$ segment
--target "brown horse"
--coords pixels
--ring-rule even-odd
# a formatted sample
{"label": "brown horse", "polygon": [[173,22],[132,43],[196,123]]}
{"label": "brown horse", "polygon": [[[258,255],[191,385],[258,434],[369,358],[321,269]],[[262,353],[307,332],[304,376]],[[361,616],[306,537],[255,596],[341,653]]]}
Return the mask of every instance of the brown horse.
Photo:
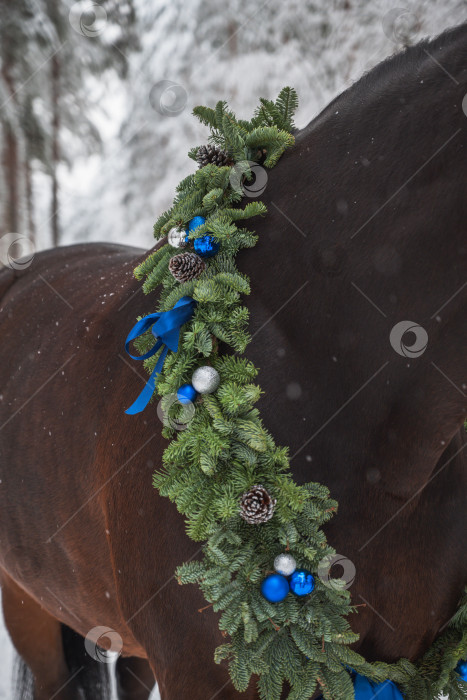
{"label": "brown horse", "polygon": [[[462,426],[466,411],[466,188],[467,117],[461,106],[467,90],[467,25],[390,58],[353,86],[296,136],[296,145],[271,173],[264,196],[270,214],[256,224],[259,246],[240,255],[239,265],[251,278],[252,341],[247,354],[261,369],[259,380],[266,392],[260,406],[266,424],[279,444],[290,444],[293,470],[298,481],[324,481],[341,505],[326,531],[332,545],[355,564],[357,575],[351,590],[353,604],[364,604],[350,622],[361,638],[355,647],[372,660],[416,659],[433,641],[455,610],[466,580],[466,442]],[[151,474],[160,466],[164,443],[154,405],[137,417],[123,414],[147,379],[143,372],[121,354],[125,338],[137,315],[154,311],[155,299],[143,297],[131,271],[146,254],[117,245],[87,244],[41,253],[22,274],[7,269],[1,273],[0,456],[0,561],[5,621],[17,650],[32,672],[35,700],[75,700],[86,687],[89,698],[97,698],[104,686],[85,682],[96,669],[108,668],[85,650],[83,636],[122,651],[117,667],[120,699],[147,698],[156,677],[163,700],[258,698],[253,685],[242,697],[233,689],[225,667],[213,664],[213,648],[222,641],[215,616],[194,586],[180,587],[172,576],[177,565],[199,553],[174,506],[151,488]],[[404,332],[402,321],[412,321],[412,330]]]}

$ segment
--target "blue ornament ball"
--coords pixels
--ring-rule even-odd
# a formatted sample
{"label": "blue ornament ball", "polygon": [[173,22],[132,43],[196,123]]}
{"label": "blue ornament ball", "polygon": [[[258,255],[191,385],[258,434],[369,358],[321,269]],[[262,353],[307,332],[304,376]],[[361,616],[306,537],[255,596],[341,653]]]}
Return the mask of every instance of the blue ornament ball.
{"label": "blue ornament ball", "polygon": [[212,257],[218,253],[219,247],[219,243],[212,235],[208,234],[194,240],[194,249],[197,254],[204,258]]}
{"label": "blue ornament ball", "polygon": [[467,682],[467,660],[463,660],[465,661],[459,661],[459,662],[456,668],[456,671],[460,676],[463,680]]}
{"label": "blue ornament ball", "polygon": [[192,385],[187,383],[181,386],[177,391],[177,398],[181,404],[187,404],[194,401],[197,395],[197,392]]}
{"label": "blue ornament ball", "polygon": [[202,225],[205,224],[206,220],[204,217],[200,216],[194,216],[190,221],[188,225],[187,232],[190,233]]}
{"label": "blue ornament ball", "polygon": [[279,602],[285,599],[289,592],[289,584],[286,578],[279,574],[270,574],[261,582],[261,592],[264,598],[270,602],[273,603]]}
{"label": "blue ornament ball", "polygon": [[305,596],[312,592],[315,586],[315,581],[313,575],[307,569],[296,569],[289,578],[290,588],[295,595],[300,596]]}

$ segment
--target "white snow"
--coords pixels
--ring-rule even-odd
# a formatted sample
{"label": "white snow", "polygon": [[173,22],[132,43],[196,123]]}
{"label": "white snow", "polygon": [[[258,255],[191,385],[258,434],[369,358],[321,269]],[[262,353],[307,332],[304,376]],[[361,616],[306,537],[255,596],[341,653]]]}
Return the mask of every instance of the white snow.
{"label": "white snow", "polygon": [[13,667],[13,649],[6,630],[3,624],[0,624],[0,655],[1,659],[0,674],[0,700],[11,700],[10,686],[12,669]]}

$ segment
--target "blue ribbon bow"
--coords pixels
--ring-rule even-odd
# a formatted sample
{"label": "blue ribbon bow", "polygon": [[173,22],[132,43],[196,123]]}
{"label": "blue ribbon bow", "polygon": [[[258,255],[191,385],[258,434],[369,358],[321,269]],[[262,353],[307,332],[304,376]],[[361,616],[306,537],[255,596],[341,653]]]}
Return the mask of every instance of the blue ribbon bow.
{"label": "blue ribbon bow", "polygon": [[[144,410],[154,392],[158,377],[163,368],[164,362],[169,350],[177,353],[181,326],[192,317],[197,302],[189,296],[183,296],[170,311],[162,312],[157,312],[149,315],[137,322],[128,335],[125,344],[125,350],[132,359],[139,360],[144,360],[152,356],[163,346],[162,351],[156,365],[145,386],[136,400],[124,413],[132,415]],[[132,355],[129,349],[130,343],[150,328],[157,342],[146,354],[139,356]]]}

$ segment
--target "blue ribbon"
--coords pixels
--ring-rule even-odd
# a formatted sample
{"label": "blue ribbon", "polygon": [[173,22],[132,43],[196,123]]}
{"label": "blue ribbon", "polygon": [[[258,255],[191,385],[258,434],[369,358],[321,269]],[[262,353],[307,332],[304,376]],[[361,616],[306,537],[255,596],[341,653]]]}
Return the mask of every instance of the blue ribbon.
{"label": "blue ribbon", "polygon": [[[374,700],[375,698],[378,700],[403,700],[403,697],[395,684],[391,681],[387,680],[381,683],[374,683],[370,681],[365,677],[355,672],[352,672],[352,678],[354,685],[355,700]],[[322,696],[317,700],[323,700]]]}
{"label": "blue ribbon", "polygon": [[403,700],[403,696],[393,682],[388,680],[381,683],[374,683],[370,681],[365,677],[357,673],[354,679],[355,700],[372,700],[376,698],[379,700]]}
{"label": "blue ribbon", "polygon": [[[132,359],[139,360],[144,360],[152,356],[163,346],[162,351],[156,365],[145,386],[136,400],[124,413],[132,415],[144,410],[154,392],[158,377],[163,368],[164,362],[169,350],[177,353],[181,326],[192,317],[197,302],[189,296],[183,296],[170,311],[150,314],[136,323],[128,335],[125,344],[125,350]],[[146,354],[139,356],[132,355],[129,348],[131,342],[150,329],[157,342]]]}
{"label": "blue ribbon", "polygon": [[467,682],[467,660],[462,660],[458,662],[458,663],[455,670],[460,675],[461,679]]}

